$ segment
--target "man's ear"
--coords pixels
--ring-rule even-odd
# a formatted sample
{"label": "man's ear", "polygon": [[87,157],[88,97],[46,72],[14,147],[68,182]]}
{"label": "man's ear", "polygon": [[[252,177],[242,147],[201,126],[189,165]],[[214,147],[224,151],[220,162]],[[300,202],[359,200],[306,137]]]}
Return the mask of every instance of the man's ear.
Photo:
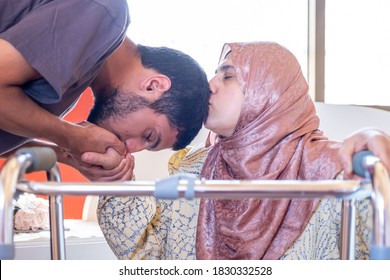
{"label": "man's ear", "polygon": [[171,81],[166,75],[158,74],[146,78],[142,84],[142,89],[147,92],[150,93],[155,94],[157,98],[167,91],[171,88]]}

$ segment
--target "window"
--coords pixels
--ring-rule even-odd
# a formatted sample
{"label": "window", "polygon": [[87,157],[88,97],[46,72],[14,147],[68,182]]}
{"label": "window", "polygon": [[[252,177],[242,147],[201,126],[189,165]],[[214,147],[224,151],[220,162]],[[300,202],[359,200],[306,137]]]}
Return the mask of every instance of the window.
{"label": "window", "polygon": [[128,0],[131,22],[127,35],[136,43],[153,46],[166,46],[178,49],[192,56],[203,66],[209,78],[213,77],[223,44],[227,42],[250,41],[274,41],[283,45],[293,52],[301,64],[303,72],[306,76],[307,70],[307,30],[308,4],[307,0],[211,0],[196,0],[191,1],[173,0]]}
{"label": "window", "polygon": [[326,103],[367,105],[390,106],[390,91],[389,87],[390,73],[390,19],[389,15],[390,9],[390,1],[386,0],[326,0],[325,7],[325,83],[324,94]]}
{"label": "window", "polygon": [[[390,106],[390,94],[387,84],[390,74],[390,19],[387,15],[390,11],[390,0],[223,0],[186,0],[128,0],[132,22],[127,33],[134,42],[154,46],[164,45],[184,51],[196,59],[204,67],[210,79],[213,76],[222,46],[225,42],[244,41],[275,41],[285,46],[295,54],[309,83],[312,97],[327,103]],[[325,39],[309,51],[308,45],[313,46],[313,29]],[[316,3],[319,8],[313,18],[312,13],[309,21],[309,11]],[[317,60],[317,71],[313,72],[313,67],[308,68],[315,56]],[[321,17],[325,13],[325,23],[321,25]],[[313,22],[317,24],[313,28]]]}

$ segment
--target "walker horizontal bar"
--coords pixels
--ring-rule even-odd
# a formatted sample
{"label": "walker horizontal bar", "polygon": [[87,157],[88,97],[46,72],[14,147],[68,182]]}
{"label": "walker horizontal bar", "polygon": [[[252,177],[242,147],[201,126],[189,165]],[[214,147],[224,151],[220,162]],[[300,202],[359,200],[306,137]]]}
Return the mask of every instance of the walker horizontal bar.
{"label": "walker horizontal bar", "polygon": [[[369,187],[365,192],[365,186],[360,181],[350,180],[337,181],[333,180],[306,181],[288,180],[270,181],[264,180],[195,180],[193,183],[194,193],[194,197],[205,198],[228,199],[261,197],[262,198],[323,198],[327,197],[348,198],[363,198],[368,197],[371,193]],[[44,195],[54,195],[54,194],[75,196],[80,195],[101,195],[124,196],[146,196],[155,194],[158,182],[152,181],[128,181],[112,183],[98,182],[66,183],[68,182],[47,182],[21,181],[15,186],[18,190],[26,192],[31,192]],[[177,196],[170,198],[184,197],[187,190],[188,180],[179,180],[176,186],[177,190]]]}

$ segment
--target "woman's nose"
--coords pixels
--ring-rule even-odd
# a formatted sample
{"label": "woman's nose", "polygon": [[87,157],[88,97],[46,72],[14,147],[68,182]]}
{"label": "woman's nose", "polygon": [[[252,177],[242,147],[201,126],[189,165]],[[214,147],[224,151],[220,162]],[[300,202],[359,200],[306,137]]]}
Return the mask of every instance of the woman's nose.
{"label": "woman's nose", "polygon": [[127,139],[125,142],[126,148],[128,153],[133,153],[138,152],[147,148],[147,143],[144,141],[140,139],[139,140],[135,139]]}
{"label": "woman's nose", "polygon": [[212,78],[209,82],[209,86],[211,91],[211,95],[215,93],[216,93],[217,89],[217,85],[216,76]]}

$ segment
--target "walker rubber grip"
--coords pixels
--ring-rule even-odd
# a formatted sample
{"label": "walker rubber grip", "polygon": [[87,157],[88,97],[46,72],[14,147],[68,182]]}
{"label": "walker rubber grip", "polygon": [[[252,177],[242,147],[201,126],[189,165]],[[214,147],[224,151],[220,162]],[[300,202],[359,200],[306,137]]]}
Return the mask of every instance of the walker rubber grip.
{"label": "walker rubber grip", "polygon": [[31,159],[31,165],[26,169],[26,173],[28,173],[36,171],[47,171],[51,169],[56,163],[57,159],[55,152],[51,148],[45,147],[35,147],[33,148],[24,148],[20,149],[16,152],[16,156],[24,154],[25,155],[30,155]]}
{"label": "walker rubber grip", "polygon": [[172,199],[179,198],[179,192],[178,188],[180,180],[186,180],[187,182],[185,193],[185,198],[190,199],[188,200],[195,198],[195,190],[194,188],[195,184],[196,176],[191,174],[176,174],[168,177],[164,179],[157,181],[155,185],[154,197],[161,199]]}
{"label": "walker rubber grip", "polygon": [[357,175],[364,178],[366,177],[366,171],[364,167],[364,159],[368,156],[373,156],[373,153],[367,150],[363,150],[354,154],[352,159],[353,173]]}
{"label": "walker rubber grip", "polygon": [[178,186],[178,185],[180,179],[180,175],[174,175],[167,178],[157,181],[155,185],[154,196],[155,198],[162,199],[175,199],[179,197]]}
{"label": "walker rubber grip", "polygon": [[0,260],[12,260],[14,257],[14,248],[13,244],[0,244]]}
{"label": "walker rubber grip", "polygon": [[390,260],[390,247],[383,247],[371,245],[370,250],[370,259],[373,260]]}

